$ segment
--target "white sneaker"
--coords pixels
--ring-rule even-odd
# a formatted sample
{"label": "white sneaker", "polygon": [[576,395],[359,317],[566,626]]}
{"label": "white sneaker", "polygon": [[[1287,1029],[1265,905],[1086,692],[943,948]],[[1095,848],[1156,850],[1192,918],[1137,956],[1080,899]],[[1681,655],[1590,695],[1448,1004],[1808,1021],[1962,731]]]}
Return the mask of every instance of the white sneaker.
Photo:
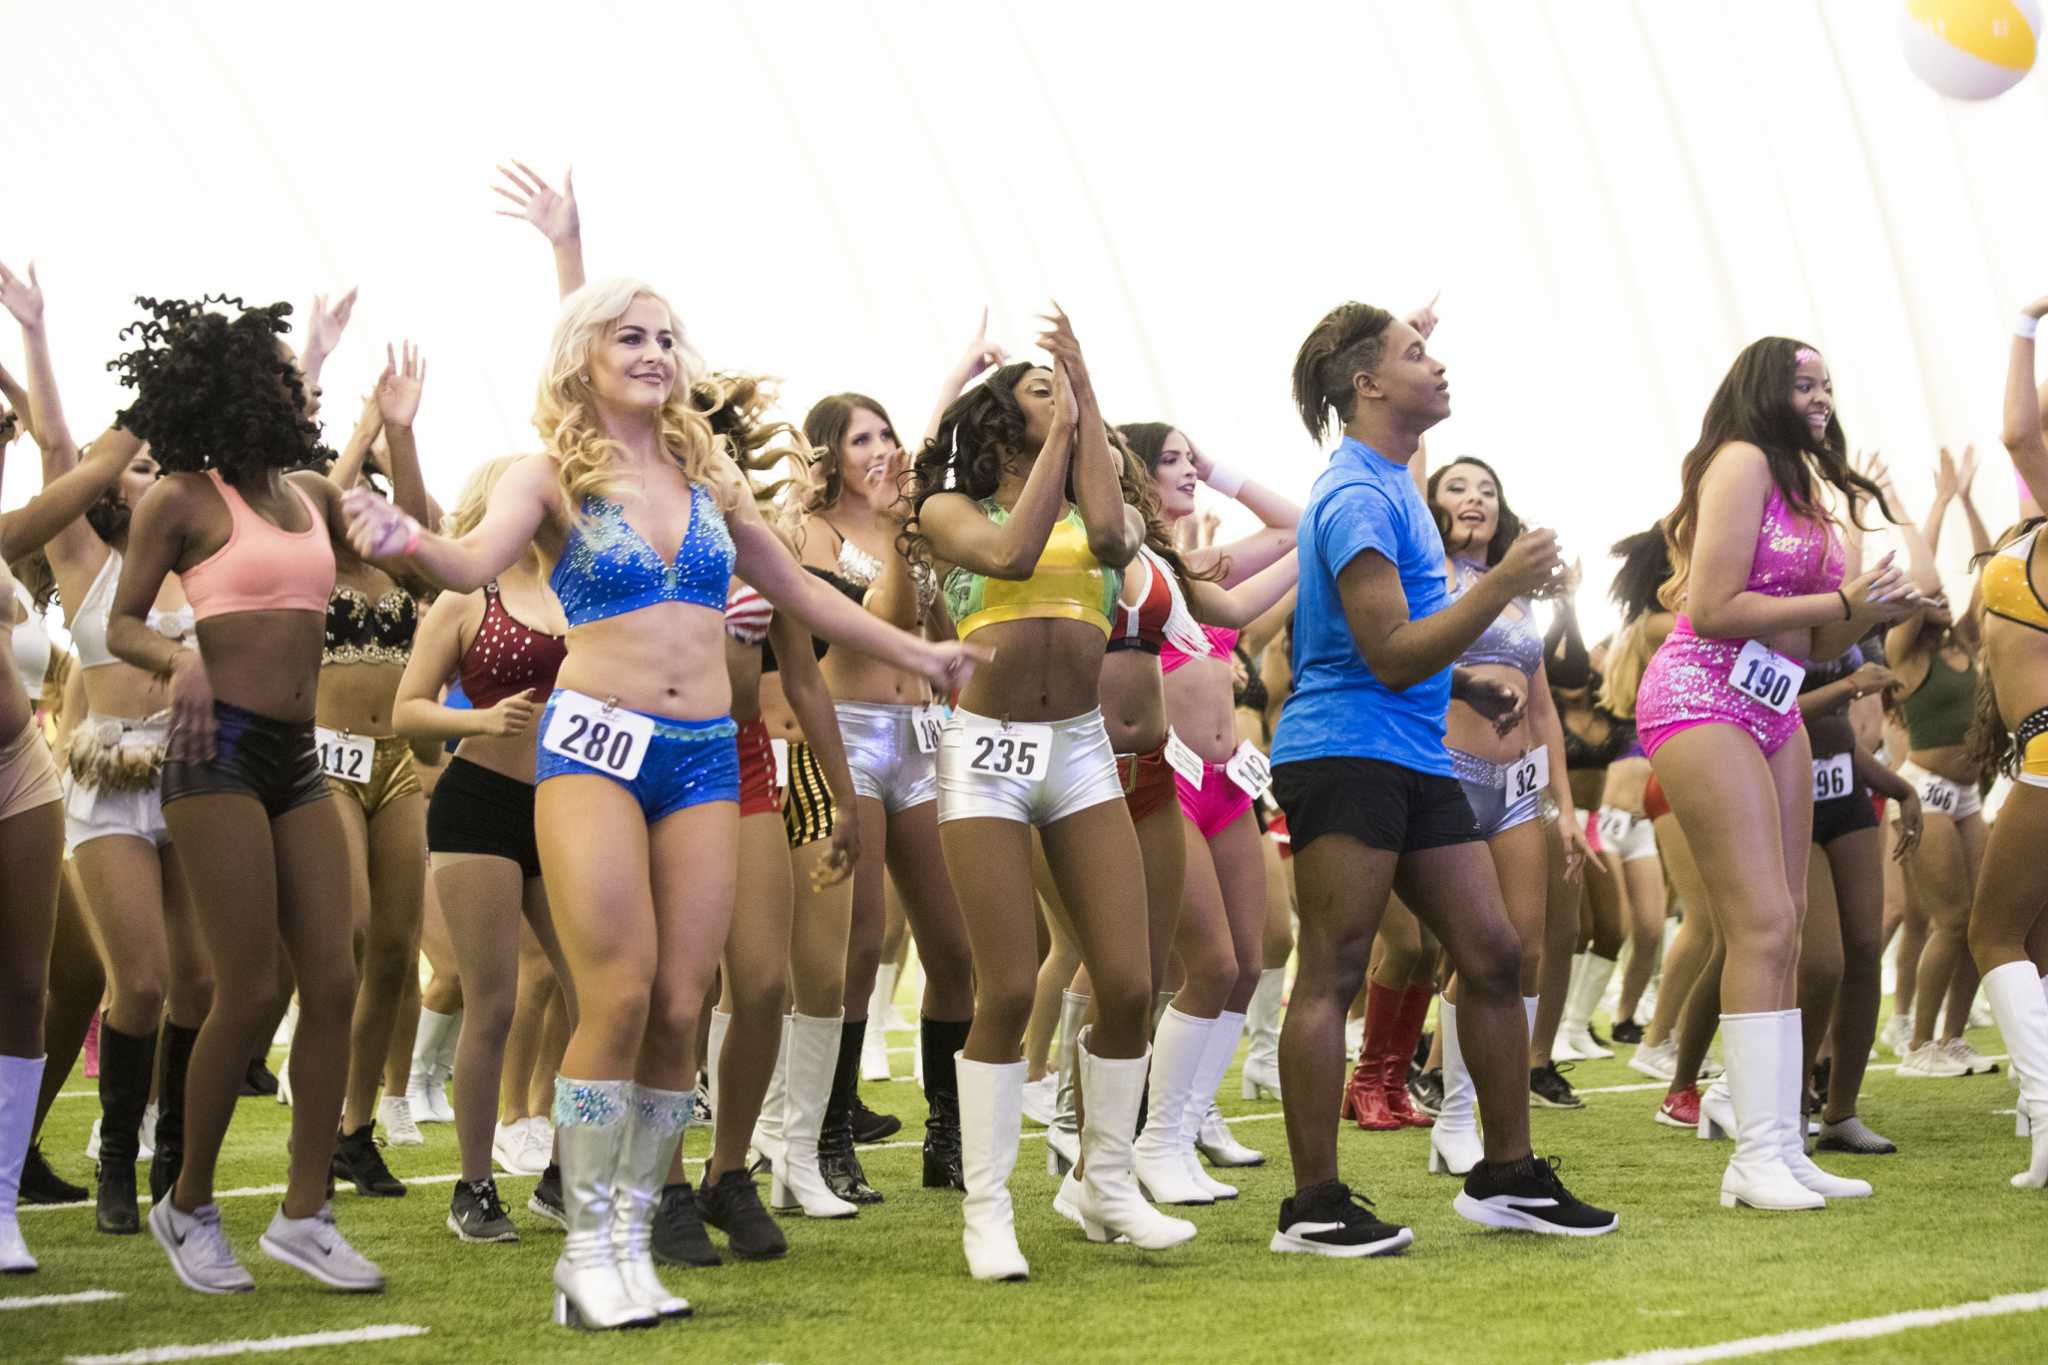
{"label": "white sneaker", "polygon": [[442,1117],[441,1108],[447,1105],[446,1093],[437,1076],[430,1072],[415,1072],[410,1075],[405,1097],[416,1125],[445,1122],[452,1122],[452,1106],[446,1117]]}
{"label": "white sneaker", "polygon": [[1894,1013],[1888,1019],[1880,1033],[1878,1041],[1886,1049],[1903,1061],[1910,1050],[1913,1022],[1911,1016]]}
{"label": "white sneaker", "polygon": [[388,1146],[401,1146],[424,1145],[424,1139],[414,1119],[408,1096],[387,1096],[380,1099],[377,1111],[377,1122],[383,1129]]}
{"label": "white sneaker", "polygon": [[1974,999],[1968,1017],[1967,1026],[1974,1029],[1990,1028],[1995,1026],[1995,1020],[1987,998],[1980,992]]}
{"label": "white sneaker", "polygon": [[524,1122],[526,1152],[535,1174],[543,1173],[553,1157],[554,1131],[551,1121],[544,1115],[533,1115]]}
{"label": "white sneaker", "polygon": [[279,1060],[274,1072],[278,1080],[277,1102],[283,1106],[290,1107],[293,1103],[293,1093],[290,1069],[290,1055],[288,1050]]}
{"label": "white sneaker", "polygon": [[301,1219],[289,1219],[280,1208],[258,1243],[261,1249],[272,1258],[334,1288],[352,1292],[380,1292],[385,1286],[382,1270],[358,1252],[337,1231],[329,1205],[324,1204],[314,1216]]}
{"label": "white sneaker", "polygon": [[1022,1112],[1026,1119],[1043,1127],[1050,1127],[1053,1122],[1057,1097],[1058,1077],[1056,1072],[1049,1071],[1037,1081],[1027,1081],[1023,1088]]}
{"label": "white sneaker", "polygon": [[515,1175],[537,1175],[544,1172],[546,1161],[534,1166],[526,1119],[509,1124],[500,1123],[496,1126],[492,1149],[493,1157],[500,1169]]}
{"label": "white sneaker", "polygon": [[1626,1065],[1642,1074],[1657,1080],[1670,1081],[1675,1075],[1677,1046],[1675,1037],[1668,1037],[1664,1042],[1656,1045],[1638,1044]]}
{"label": "white sneaker", "polygon": [[1898,1067],[1896,1074],[1901,1077],[1926,1078],[1953,1078],[1968,1075],[1969,1071],[1963,1062],[1955,1057],[1939,1042],[1931,1042],[1910,1049]]}
{"label": "white sneaker", "polygon": [[[138,1137],[139,1146],[137,1157],[138,1163],[149,1161],[154,1155],[154,1137],[158,1114],[157,1106],[152,1102],[146,1106]],[[93,1122],[85,1149],[86,1159],[97,1162],[99,1158],[102,1120],[96,1118]]]}
{"label": "white sneaker", "polygon": [[1363,1018],[1347,1018],[1344,1031],[1345,1045],[1345,1057],[1354,1059],[1362,1048],[1365,1024]]}
{"label": "white sneaker", "polygon": [[1999,1064],[1980,1053],[1963,1038],[1948,1039],[1941,1044],[1943,1050],[1965,1068],[1965,1075],[1994,1074],[1999,1071]]}
{"label": "white sneaker", "polygon": [[169,1258],[177,1278],[189,1288],[202,1293],[221,1294],[250,1291],[254,1286],[253,1279],[235,1256],[222,1231],[218,1204],[207,1203],[188,1215],[175,1209],[168,1195],[151,1208],[148,1218],[150,1230]]}

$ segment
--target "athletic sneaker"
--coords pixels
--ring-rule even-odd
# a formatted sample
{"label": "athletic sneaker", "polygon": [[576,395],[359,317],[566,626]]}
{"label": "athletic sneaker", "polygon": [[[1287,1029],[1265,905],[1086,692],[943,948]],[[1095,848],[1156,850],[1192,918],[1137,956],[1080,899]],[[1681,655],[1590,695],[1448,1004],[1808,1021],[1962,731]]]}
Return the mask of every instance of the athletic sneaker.
{"label": "athletic sneaker", "polygon": [[543,1172],[548,1164],[548,1152],[537,1149],[532,1137],[529,1119],[521,1119],[509,1124],[500,1123],[495,1127],[492,1150],[494,1159],[499,1168],[512,1175],[537,1175]]}
{"label": "athletic sneaker", "polygon": [[275,1095],[278,1089],[278,1078],[270,1071],[265,1058],[254,1058],[248,1064],[239,1094],[243,1097],[259,1097]]}
{"label": "athletic sneaker", "polygon": [[745,1170],[737,1169],[727,1172],[715,1182],[707,1180],[696,1194],[698,1210],[704,1222],[726,1233],[731,1253],[744,1260],[776,1259],[787,1253],[788,1245],[778,1226],[761,1203],[755,1182]]}
{"label": "athletic sneaker", "polygon": [[331,1178],[353,1182],[359,1195],[381,1197],[401,1197],[407,1194],[408,1187],[390,1171],[372,1134],[372,1125],[366,1124],[354,1132],[340,1134],[329,1169]]}
{"label": "athletic sneaker", "polygon": [[1644,1027],[1632,1019],[1621,1019],[1613,1021],[1610,1032],[1613,1042],[1640,1045],[1645,1032]]}
{"label": "athletic sneaker", "polygon": [[707,1131],[711,1129],[715,1123],[715,1117],[708,1099],[709,1083],[705,1073],[700,1070],[698,1083],[692,1093],[692,1110],[691,1125]]}
{"label": "athletic sneaker", "polygon": [[1057,1095],[1058,1079],[1057,1073],[1049,1071],[1037,1081],[1027,1081],[1023,1087],[1022,1110],[1024,1118],[1043,1127],[1050,1127],[1053,1121]]}
{"label": "athletic sneaker", "polygon": [[[137,1162],[145,1162],[153,1159],[155,1132],[158,1116],[158,1106],[152,1101],[146,1106],[138,1134]],[[101,1119],[94,1118],[85,1149],[86,1159],[97,1162],[99,1158],[101,1135]]]}
{"label": "athletic sneaker", "polygon": [[664,1185],[655,1214],[652,1232],[652,1255],[657,1264],[700,1267],[716,1267],[723,1261],[707,1236],[692,1186],[684,1182]]}
{"label": "athletic sneaker", "polygon": [[1913,1030],[1913,1020],[1910,1015],[1894,1013],[1888,1019],[1879,1036],[1880,1044],[1903,1061],[1909,1052]]}
{"label": "athletic sneaker", "polygon": [[1958,1078],[1969,1074],[1967,1066],[1938,1042],[1931,1041],[1922,1045],[1910,1048],[1897,1068],[1896,1075],[1903,1078]]}
{"label": "athletic sneaker", "polygon": [[1963,1038],[1957,1037],[1942,1042],[1943,1049],[1960,1064],[1964,1066],[1966,1074],[1996,1074],[2000,1068],[1998,1063],[1980,1053]]}
{"label": "athletic sneaker", "polygon": [[1626,1064],[1641,1074],[1658,1080],[1669,1081],[1675,1076],[1677,1044],[1674,1036],[1657,1045],[1639,1044]]}
{"label": "athletic sneaker", "polygon": [[1701,1096],[1696,1086],[1690,1086],[1680,1091],[1666,1094],[1654,1118],[1658,1123],[1690,1130],[1698,1127]]}
{"label": "athletic sneaker", "polygon": [[883,1114],[869,1108],[856,1092],[849,1113],[849,1122],[852,1136],[856,1142],[866,1144],[881,1142],[901,1130],[902,1122],[898,1116]]}
{"label": "athletic sneaker", "polygon": [[1863,1155],[1896,1154],[1897,1146],[1871,1129],[1856,1116],[1852,1115],[1842,1120],[1822,1122],[1816,1146],[1818,1150]]}
{"label": "athletic sneaker", "polygon": [[566,1214],[563,1199],[559,1164],[549,1164],[536,1184],[527,1204],[528,1210],[540,1218],[566,1228]]}
{"label": "athletic sneaker", "polygon": [[445,1224],[459,1239],[466,1242],[516,1243],[520,1238],[502,1202],[494,1180],[488,1178],[479,1182],[457,1181],[451,1199],[451,1208]]}
{"label": "athletic sneaker", "polygon": [[408,1099],[404,1096],[387,1095],[379,1100],[377,1123],[383,1127],[387,1143],[393,1146],[407,1146],[424,1145],[424,1139],[414,1119]]}
{"label": "athletic sneaker", "polygon": [[1564,1109],[1584,1108],[1584,1102],[1578,1098],[1570,1084],[1561,1073],[1562,1069],[1569,1069],[1571,1064],[1560,1065],[1554,1061],[1530,1070],[1530,1091],[1532,1096],[1545,1106]]}
{"label": "athletic sneaker", "polygon": [[1580,1202],[1564,1187],[1557,1173],[1561,1159],[1528,1157],[1507,1164],[1482,1161],[1473,1168],[1453,1205],[1458,1213],[1470,1221],[1492,1227],[1566,1236],[1597,1236],[1613,1231],[1618,1225],[1618,1215]]}
{"label": "athletic sneaker", "polygon": [[1433,1068],[1416,1073],[1409,1079],[1408,1088],[1411,1100],[1415,1107],[1433,1117],[1440,1116],[1443,1099],[1443,1078],[1441,1068]]}
{"label": "athletic sneaker", "polygon": [[25,1155],[18,1192],[19,1202],[29,1205],[47,1205],[83,1202],[92,1197],[92,1191],[66,1181],[52,1168],[37,1143],[30,1145]]}
{"label": "athletic sneaker", "polygon": [[287,1218],[281,1207],[258,1242],[261,1249],[279,1263],[298,1269],[331,1288],[358,1293],[382,1292],[385,1282],[381,1269],[358,1252],[338,1233],[329,1204],[323,1204],[314,1216],[299,1219]]}
{"label": "athletic sneaker", "polygon": [[235,1256],[223,1233],[218,1203],[206,1203],[188,1215],[175,1209],[168,1195],[153,1206],[147,1218],[152,1234],[166,1253],[179,1280],[194,1291],[212,1294],[246,1292],[255,1288],[253,1279]]}
{"label": "athletic sneaker", "polygon": [[1372,1200],[1334,1179],[1304,1190],[1282,1201],[1277,1229],[1269,1243],[1269,1250],[1279,1253],[1304,1253],[1343,1258],[1369,1257],[1394,1253],[1410,1245],[1414,1237],[1408,1228],[1383,1222],[1372,1213]]}

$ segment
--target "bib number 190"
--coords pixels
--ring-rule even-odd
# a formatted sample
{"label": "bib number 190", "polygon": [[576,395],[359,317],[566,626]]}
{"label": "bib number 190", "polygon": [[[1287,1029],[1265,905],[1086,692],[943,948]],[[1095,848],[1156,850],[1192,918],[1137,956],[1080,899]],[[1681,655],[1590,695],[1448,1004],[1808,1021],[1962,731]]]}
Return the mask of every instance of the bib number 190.
{"label": "bib number 190", "polygon": [[1729,677],[1730,684],[1738,691],[1778,714],[1786,714],[1794,703],[1805,672],[1803,665],[1753,640],[1744,643]]}

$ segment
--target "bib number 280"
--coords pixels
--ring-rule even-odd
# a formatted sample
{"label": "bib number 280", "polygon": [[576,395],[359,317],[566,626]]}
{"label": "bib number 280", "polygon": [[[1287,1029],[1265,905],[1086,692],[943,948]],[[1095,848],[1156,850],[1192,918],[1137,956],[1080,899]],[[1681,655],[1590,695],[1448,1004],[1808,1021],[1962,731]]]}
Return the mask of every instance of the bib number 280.
{"label": "bib number 280", "polygon": [[555,703],[553,715],[542,737],[542,747],[627,782],[637,777],[654,730],[652,719],[581,694],[564,692]]}
{"label": "bib number 280", "polygon": [[968,771],[985,776],[1036,779],[1044,774],[1050,749],[1051,728],[1043,725],[1012,725],[1008,726],[974,726],[967,729]]}

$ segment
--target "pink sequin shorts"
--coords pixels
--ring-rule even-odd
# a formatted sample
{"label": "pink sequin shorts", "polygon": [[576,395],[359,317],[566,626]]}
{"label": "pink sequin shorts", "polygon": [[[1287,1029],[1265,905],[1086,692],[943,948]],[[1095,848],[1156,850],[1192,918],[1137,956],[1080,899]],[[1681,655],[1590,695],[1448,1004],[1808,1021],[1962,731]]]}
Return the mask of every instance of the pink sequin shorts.
{"label": "pink sequin shorts", "polygon": [[1796,705],[1782,715],[1737,691],[1728,680],[1745,641],[1738,639],[1705,639],[1693,633],[1688,617],[1680,616],[1671,635],[1663,642],[1647,666],[1638,688],[1636,712],[1638,739],[1646,755],[1654,757],[1659,748],[1677,734],[1699,725],[1718,723],[1738,726],[1748,731],[1766,757],[1771,756],[1804,726],[1802,716]]}

